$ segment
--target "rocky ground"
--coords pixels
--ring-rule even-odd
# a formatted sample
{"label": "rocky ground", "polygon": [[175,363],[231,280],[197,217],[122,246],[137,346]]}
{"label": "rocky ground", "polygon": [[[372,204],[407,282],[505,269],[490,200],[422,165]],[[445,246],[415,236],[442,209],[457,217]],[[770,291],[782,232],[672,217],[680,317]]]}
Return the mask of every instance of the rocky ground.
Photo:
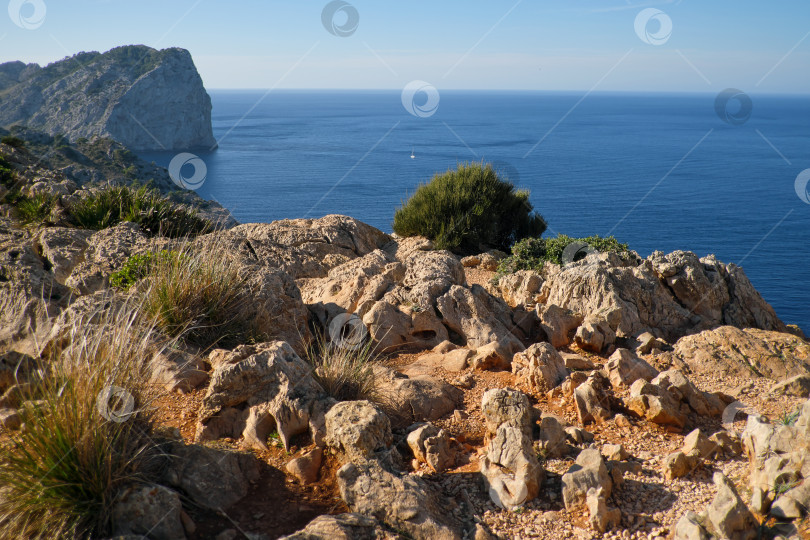
{"label": "rocky ground", "polygon": [[[461,259],[421,238],[395,238],[346,216],[327,216],[321,219],[241,225],[189,240],[189,250],[225,249],[244,270],[260,327],[273,340],[205,351],[186,346],[154,363],[154,377],[167,391],[154,405],[173,460],[160,482],[124,493],[117,509],[116,533],[152,538],[453,538],[699,538],[808,537],[810,414],[810,345],[797,328],[786,326],[753,288],[741,268],[685,252],[655,253],[644,260],[636,255],[598,254],[561,268],[548,263],[542,272],[523,271],[493,280],[499,252]],[[52,338],[54,323],[110,301],[109,276],[132,255],[169,246],[167,239],[149,237],[127,222],[98,232],[56,226],[23,230],[6,219],[0,222],[0,444],[20,429],[14,388]],[[301,355],[313,332],[325,332],[338,348],[351,314],[381,354],[374,368],[381,402],[336,401],[316,382]]]}

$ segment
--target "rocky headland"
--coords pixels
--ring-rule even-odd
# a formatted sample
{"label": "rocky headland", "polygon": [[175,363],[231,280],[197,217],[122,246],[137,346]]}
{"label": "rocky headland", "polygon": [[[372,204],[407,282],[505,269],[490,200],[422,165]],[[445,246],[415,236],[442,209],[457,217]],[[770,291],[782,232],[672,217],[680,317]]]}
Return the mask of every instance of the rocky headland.
{"label": "rocky headland", "polygon": [[165,150],[212,149],[216,147],[211,125],[211,101],[188,51],[180,48],[157,50],[142,45],[119,47],[106,52],[83,52],[45,66],[15,62],[0,63],[0,127],[22,125],[53,135],[62,135],[72,142],[80,138],[101,137],[111,138],[134,150]]}

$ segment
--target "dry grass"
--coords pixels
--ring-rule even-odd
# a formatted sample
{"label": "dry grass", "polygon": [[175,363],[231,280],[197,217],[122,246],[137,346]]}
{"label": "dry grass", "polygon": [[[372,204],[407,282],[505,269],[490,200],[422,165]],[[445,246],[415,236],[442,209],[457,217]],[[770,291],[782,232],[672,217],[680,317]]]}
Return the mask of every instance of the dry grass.
{"label": "dry grass", "polygon": [[313,368],[312,376],[324,389],[328,395],[339,401],[366,400],[382,405],[385,400],[379,389],[373,368],[379,357],[370,340],[355,347],[347,346],[340,346],[329,342],[321,335],[316,333],[315,338],[307,347],[305,359]]}
{"label": "dry grass", "polygon": [[[0,453],[0,538],[71,538],[103,535],[109,532],[111,507],[120,488],[130,482],[144,478],[153,462],[155,444],[150,437],[152,426],[152,412],[149,405],[159,391],[149,380],[148,362],[159,350],[153,328],[142,326],[137,304],[125,302],[122,306],[73,318],[49,345],[43,355],[42,369],[24,392],[25,402],[21,410],[23,429],[10,435],[10,440]],[[110,388],[121,389],[120,397],[108,399]],[[124,409],[131,395],[133,409]]]}
{"label": "dry grass", "polygon": [[145,316],[155,320],[157,325],[171,337],[181,336],[187,341],[203,348],[226,347],[261,339],[254,324],[255,311],[252,307],[250,294],[246,276],[240,275],[238,260],[221,248],[204,249],[187,242],[180,249],[170,252],[172,256],[155,256],[138,294],[142,298]]}

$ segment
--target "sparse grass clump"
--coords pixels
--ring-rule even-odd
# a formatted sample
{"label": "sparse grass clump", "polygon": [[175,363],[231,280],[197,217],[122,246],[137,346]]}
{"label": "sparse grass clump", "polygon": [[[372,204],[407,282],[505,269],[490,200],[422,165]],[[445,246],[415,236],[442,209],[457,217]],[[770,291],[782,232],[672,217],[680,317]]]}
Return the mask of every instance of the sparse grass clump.
{"label": "sparse grass clump", "polygon": [[395,212],[393,228],[396,233],[404,237],[420,235],[430,238],[437,249],[446,249],[463,254],[478,253],[485,249],[492,248],[507,250],[516,242],[526,237],[539,236],[546,230],[546,224],[541,215],[533,211],[528,191],[518,190],[507,180],[500,178],[490,165],[474,163],[458,165],[457,170],[435,175],[429,183],[420,185],[414,194]]}
{"label": "sparse grass clump", "polygon": [[32,224],[38,224],[43,222],[48,218],[52,211],[56,202],[56,198],[44,193],[40,193],[33,196],[29,196],[17,194],[11,198],[12,203],[15,209],[16,215],[20,222],[27,225]]}
{"label": "sparse grass clump", "polygon": [[73,223],[78,227],[96,230],[104,229],[125,221],[137,223],[147,234],[174,237],[193,236],[209,232],[214,229],[210,222],[200,217],[191,209],[174,203],[163,197],[158,191],[144,187],[136,189],[123,186],[111,186],[103,188],[73,204],[69,210]]}
{"label": "sparse grass clump", "polygon": [[145,283],[139,295],[143,300],[145,316],[154,319],[159,327],[171,337],[183,337],[186,341],[207,349],[215,345],[225,347],[258,340],[262,337],[256,329],[252,299],[246,275],[240,275],[238,262],[224,250],[195,248],[188,245],[180,250],[142,256],[133,263],[127,263],[131,270],[126,276],[121,276],[121,283],[136,279],[139,272],[145,273]]}
{"label": "sparse grass clump", "polygon": [[563,253],[567,246],[575,242],[583,242],[600,252],[612,252],[625,253],[629,251],[628,245],[621,243],[612,236],[607,237],[593,236],[582,238],[574,238],[561,234],[553,238],[527,238],[518,242],[512,247],[511,255],[500,262],[497,271],[497,277],[523,270],[532,270],[541,271],[545,262],[550,262],[561,265]]}
{"label": "sparse grass clump", "polygon": [[148,252],[131,255],[119,270],[112,273],[109,278],[110,286],[126,291],[133,285],[147,276],[154,265],[156,260],[166,260],[177,256],[176,252],[165,250],[158,252]]}
{"label": "sparse grass clump", "polygon": [[146,363],[157,351],[158,343],[151,328],[140,325],[137,310],[129,303],[121,307],[77,317],[69,323],[43,355],[43,371],[24,392],[25,402],[21,410],[24,429],[9,434],[10,439],[0,450],[0,535],[4,538],[71,538],[102,537],[109,534],[110,512],[119,490],[132,481],[146,480],[153,462],[152,415],[149,405],[158,390],[150,382]]}
{"label": "sparse grass clump", "polygon": [[373,369],[374,364],[378,359],[378,355],[374,349],[371,340],[352,346],[327,342],[324,337],[316,333],[315,339],[308,346],[305,359],[313,368],[312,376],[324,389],[328,395],[339,401],[366,400],[383,405],[384,400],[379,390]]}
{"label": "sparse grass clump", "polygon": [[0,143],[19,149],[25,149],[25,141],[18,137],[11,135],[7,135],[0,138]]}

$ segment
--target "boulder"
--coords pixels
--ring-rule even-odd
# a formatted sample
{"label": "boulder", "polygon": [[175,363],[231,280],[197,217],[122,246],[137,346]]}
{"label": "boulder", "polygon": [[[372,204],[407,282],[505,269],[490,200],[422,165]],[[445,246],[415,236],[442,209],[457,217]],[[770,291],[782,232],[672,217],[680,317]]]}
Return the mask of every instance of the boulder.
{"label": "boulder", "polygon": [[519,391],[508,389],[490,389],[483,394],[481,408],[485,423],[486,431],[489,437],[496,435],[498,427],[507,426],[516,428],[529,437],[531,437],[531,410],[527,396]]}
{"label": "boulder", "polygon": [[686,476],[699,464],[699,457],[686,454],[683,450],[679,450],[667,455],[662,464],[662,475],[669,481]]}
{"label": "boulder", "polygon": [[396,536],[383,528],[378,520],[373,517],[355,513],[344,513],[335,515],[322,515],[309,522],[304,529],[290,535],[283,537],[279,540],[393,540]]}
{"label": "boulder", "polygon": [[686,424],[686,417],[679,404],[668,391],[658,386],[649,383],[641,378],[631,385],[630,396],[625,402],[625,406],[635,414],[656,424],[669,425],[681,428]]}
{"label": "boulder", "polygon": [[544,472],[538,462],[533,449],[531,439],[519,428],[505,424],[498,427],[494,437],[490,440],[480,461],[480,468],[488,488],[490,497],[495,504],[504,509],[510,509],[523,504],[537,496],[544,477]]}
{"label": "boulder", "polygon": [[[324,409],[329,406],[323,390],[312,377],[310,366],[299,357],[286,342],[278,341],[253,345],[239,345],[214,371],[198,414],[198,422],[195,440],[202,441],[213,440],[222,436],[237,436],[241,433],[249,445],[266,450],[266,438],[275,426],[286,449],[292,436],[310,430],[316,443],[323,436],[322,428]],[[236,408],[245,408],[248,413],[236,417],[230,411]],[[241,419],[241,424],[230,421]]]}
{"label": "boulder", "polygon": [[557,349],[567,345],[571,343],[570,334],[579,327],[583,320],[582,316],[570,310],[551,303],[543,305],[538,304],[537,309],[537,313],[540,319],[541,328],[544,330],[552,346]]}
{"label": "boulder", "polygon": [[220,511],[228,508],[246,496],[252,483],[259,479],[259,461],[251,454],[217,449],[199,445],[186,445],[181,442],[171,443],[169,450],[171,462],[165,474],[165,478],[169,485],[183,492],[195,503],[207,509]]}
{"label": "boulder", "polygon": [[384,406],[391,419],[394,428],[405,427],[416,422],[434,421],[455,410],[462,399],[463,392],[457,388],[436,378],[424,375],[409,377],[393,370],[376,364],[374,370],[379,394],[384,397]]}
{"label": "boulder", "polygon": [[285,467],[286,471],[295,477],[301,484],[309,484],[314,483],[317,479],[323,456],[323,449],[317,446],[290,460]]}
{"label": "boulder", "polygon": [[589,316],[576,331],[575,338],[575,342],[581,349],[599,353],[605,348],[615,343],[616,337],[616,333],[610,326],[606,320],[599,317]]}
{"label": "boulder", "polygon": [[445,431],[432,425],[427,423],[421,425],[407,435],[407,442],[413,453],[416,460],[420,462],[425,463],[436,473],[441,473],[454,465],[456,456],[455,451],[451,448],[449,437]]}
{"label": "boulder", "polygon": [[708,459],[714,456],[719,449],[716,444],[707,437],[703,433],[700,429],[695,429],[686,436],[683,441],[682,450],[687,455],[702,459]]}
{"label": "boulder", "polygon": [[697,514],[690,510],[685,513],[678,521],[673,532],[673,540],[710,540],[710,536],[701,523],[701,518]]}
{"label": "boulder", "polygon": [[182,506],[178,493],[160,485],[133,485],[123,490],[114,503],[111,514],[113,525],[114,535],[142,535],[154,540],[171,540],[186,539],[186,534],[181,520]]}
{"label": "boulder", "polygon": [[651,383],[669,392],[676,401],[688,403],[692,410],[701,416],[720,416],[724,410],[726,405],[717,395],[701,391],[695,387],[693,383],[678,369],[671,369],[659,374]]}
{"label": "boulder", "polygon": [[800,483],[777,498],[771,507],[770,514],[775,517],[781,519],[798,519],[807,516],[810,511],[810,481],[806,480]]}
{"label": "boulder", "polygon": [[604,458],[609,461],[623,461],[629,458],[631,456],[629,454],[621,444],[604,444],[600,450]]}
{"label": "boulder", "polygon": [[599,533],[603,533],[621,524],[621,511],[617,508],[608,508],[603,487],[595,488],[592,487],[588,490],[586,498],[586,505],[590,513],[589,521],[592,528]]}
{"label": "boulder", "polygon": [[715,472],[713,478],[717,492],[707,511],[707,516],[714,530],[723,538],[746,539],[756,538],[757,534],[758,523],[746,505],[740,498],[733,484],[720,472]]}
{"label": "boulder", "polygon": [[664,340],[657,338],[650,332],[644,332],[635,338],[638,343],[636,350],[636,354],[648,354],[654,350],[659,350],[667,346],[666,342]]}
{"label": "boulder", "polygon": [[545,392],[559,385],[566,377],[568,373],[564,360],[554,347],[547,343],[538,343],[531,346],[523,352],[515,355],[512,362],[512,370],[519,380],[538,392]]}
{"label": "boulder", "polygon": [[92,236],[93,232],[88,230],[60,227],[50,227],[42,229],[35,241],[35,244],[41,256],[47,261],[55,280],[63,285],[76,266],[84,257],[84,252],[88,246],[87,240]]}
{"label": "boulder", "polygon": [[560,458],[569,453],[565,428],[563,424],[558,418],[552,415],[544,414],[539,421],[539,435],[538,439],[539,448],[547,458]]}
{"label": "boulder", "polygon": [[328,445],[342,452],[349,461],[362,461],[373,458],[377,453],[387,450],[393,442],[390,421],[381,409],[367,401],[349,401],[335,404],[326,415],[326,441]]}
{"label": "boulder", "polygon": [[421,478],[414,475],[401,476],[388,471],[376,459],[359,463],[347,463],[337,471],[336,477],[342,498],[353,512],[373,517],[408,536],[419,539],[462,540],[462,526],[453,516],[452,508],[453,502],[443,497]]}
{"label": "boulder", "polygon": [[615,351],[609,358],[605,366],[609,378],[611,383],[614,387],[625,386],[629,386],[639,379],[650,381],[658,375],[658,371],[643,360],[634,355],[632,352],[626,349],[620,348]]}
{"label": "boulder", "polygon": [[511,330],[515,328],[511,319],[511,311],[502,300],[497,299],[488,293],[479,285],[474,285],[470,288],[454,285],[435,301],[441,315],[443,324],[449,329],[463,337],[468,347],[475,348],[494,342],[499,342],[499,352],[503,357],[511,359],[512,355],[523,350],[523,345]]}
{"label": "boulder", "polygon": [[579,421],[583,425],[592,422],[600,423],[610,418],[611,414],[611,407],[609,390],[610,384],[606,378],[597,372],[595,372],[583,383],[576,387],[573,394],[575,406]]}
{"label": "boulder", "polygon": [[493,341],[476,349],[469,359],[469,364],[473,369],[480,370],[506,370],[511,367],[513,357],[511,353],[505,351],[510,350],[501,343],[497,341]]}
{"label": "boulder", "polygon": [[589,371],[595,369],[595,364],[590,360],[578,354],[573,353],[561,352],[566,368],[573,371],[574,370]]}
{"label": "boulder", "polygon": [[586,449],[581,452],[574,463],[562,477],[562,486],[563,500],[567,510],[571,510],[586,503],[588,493],[590,489],[602,490],[601,494],[606,498],[610,496],[613,483],[601,454],[598,449]]}

